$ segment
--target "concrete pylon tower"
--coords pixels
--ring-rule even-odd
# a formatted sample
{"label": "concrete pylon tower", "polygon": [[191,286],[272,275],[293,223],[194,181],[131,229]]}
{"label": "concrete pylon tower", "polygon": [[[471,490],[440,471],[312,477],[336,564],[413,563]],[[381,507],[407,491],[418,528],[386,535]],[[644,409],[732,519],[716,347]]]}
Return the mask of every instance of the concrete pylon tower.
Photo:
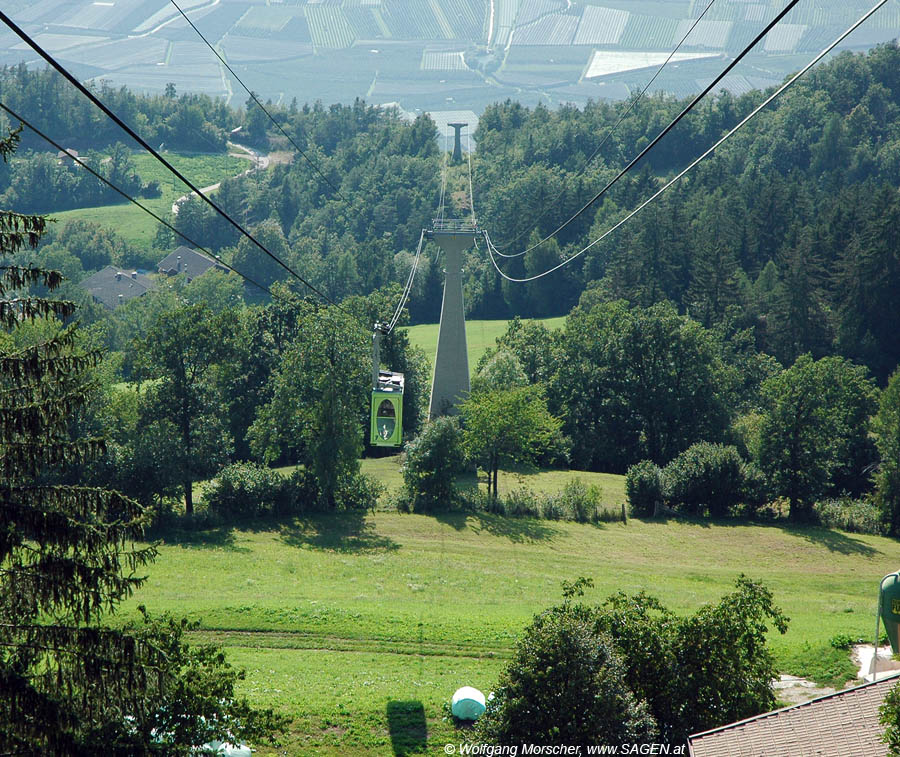
{"label": "concrete pylon tower", "polygon": [[453,127],[455,131],[454,138],[454,147],[451,159],[451,163],[455,164],[462,162],[461,147],[461,129],[467,125],[467,123],[448,123],[448,126]]}
{"label": "concrete pylon tower", "polygon": [[434,228],[426,232],[426,237],[436,242],[445,253],[445,277],[438,342],[429,408],[429,419],[444,415],[455,415],[458,411],[458,405],[467,398],[470,388],[462,283],[462,253],[473,245],[478,232],[473,224],[467,221],[442,219],[434,221]]}

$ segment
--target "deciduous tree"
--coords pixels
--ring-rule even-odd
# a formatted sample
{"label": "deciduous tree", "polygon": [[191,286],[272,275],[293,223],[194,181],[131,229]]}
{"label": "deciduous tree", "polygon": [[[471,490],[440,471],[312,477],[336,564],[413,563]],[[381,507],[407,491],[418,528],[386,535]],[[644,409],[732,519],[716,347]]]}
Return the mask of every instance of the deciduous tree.
{"label": "deciduous tree", "polygon": [[549,413],[542,388],[525,386],[474,393],[461,406],[464,428],[465,444],[468,456],[488,473],[492,497],[497,498],[498,471],[501,466],[514,463],[532,463],[552,447],[560,432],[561,422]]}
{"label": "deciduous tree", "polygon": [[141,422],[139,432],[149,433],[161,424],[161,436],[178,439],[177,455],[167,461],[170,480],[180,482],[187,515],[193,512],[193,485],[195,481],[209,477],[227,461],[232,445],[224,420],[223,404],[214,381],[214,367],[225,359],[227,346],[225,326],[227,315],[214,315],[207,306],[199,304],[161,313],[144,339],[138,342],[139,358],[139,376],[149,381],[141,398]]}

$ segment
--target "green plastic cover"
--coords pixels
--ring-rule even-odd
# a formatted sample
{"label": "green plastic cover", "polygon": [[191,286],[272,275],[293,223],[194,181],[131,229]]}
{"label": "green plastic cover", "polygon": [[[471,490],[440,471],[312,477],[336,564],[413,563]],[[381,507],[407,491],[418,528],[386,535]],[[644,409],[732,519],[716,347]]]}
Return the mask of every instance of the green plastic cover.
{"label": "green plastic cover", "polygon": [[454,694],[451,700],[451,711],[454,716],[462,720],[476,720],[485,711],[486,707],[484,694],[477,689],[468,686],[464,686],[457,690]]}
{"label": "green plastic cover", "polygon": [[880,590],[880,598],[881,616],[893,653],[897,655],[900,650],[900,573],[896,572],[885,576],[882,580]]}

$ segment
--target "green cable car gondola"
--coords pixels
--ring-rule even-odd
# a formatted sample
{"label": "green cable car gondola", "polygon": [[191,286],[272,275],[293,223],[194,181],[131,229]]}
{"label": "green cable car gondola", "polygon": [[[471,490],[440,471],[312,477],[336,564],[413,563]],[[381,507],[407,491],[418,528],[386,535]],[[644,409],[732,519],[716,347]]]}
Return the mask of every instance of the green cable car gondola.
{"label": "green cable car gondola", "polygon": [[373,385],[371,399],[371,417],[370,442],[372,446],[391,447],[398,447],[402,445],[402,421],[404,382],[404,374],[380,370],[380,337],[382,332],[380,324],[376,324],[373,340]]}

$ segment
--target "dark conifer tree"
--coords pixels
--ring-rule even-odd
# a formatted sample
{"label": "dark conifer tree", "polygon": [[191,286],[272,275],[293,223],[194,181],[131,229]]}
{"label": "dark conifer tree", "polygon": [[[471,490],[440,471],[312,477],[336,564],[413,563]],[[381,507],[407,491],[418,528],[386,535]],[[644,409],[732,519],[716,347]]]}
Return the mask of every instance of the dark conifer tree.
{"label": "dark conifer tree", "polygon": [[[74,304],[32,294],[33,290],[51,293],[63,283],[60,273],[8,263],[16,254],[36,247],[45,228],[45,218],[0,210],[0,740],[3,752],[21,755],[105,755],[184,754],[213,737],[259,735],[279,726],[269,713],[258,713],[232,698],[237,675],[213,646],[193,650],[182,641],[188,624],[167,619],[113,629],[103,626],[103,618],[144,581],[137,573],[154,558],[155,548],[137,546],[149,517],[140,505],[118,493],[82,484],[75,472],[104,452],[103,440],[73,436],[73,421],[90,398],[93,370],[102,355],[84,344],[76,325],[61,325],[74,312]],[[33,330],[44,337],[24,338],[17,333],[28,323],[44,319],[59,326]],[[16,147],[17,132],[0,141],[0,154],[5,160]]]}

